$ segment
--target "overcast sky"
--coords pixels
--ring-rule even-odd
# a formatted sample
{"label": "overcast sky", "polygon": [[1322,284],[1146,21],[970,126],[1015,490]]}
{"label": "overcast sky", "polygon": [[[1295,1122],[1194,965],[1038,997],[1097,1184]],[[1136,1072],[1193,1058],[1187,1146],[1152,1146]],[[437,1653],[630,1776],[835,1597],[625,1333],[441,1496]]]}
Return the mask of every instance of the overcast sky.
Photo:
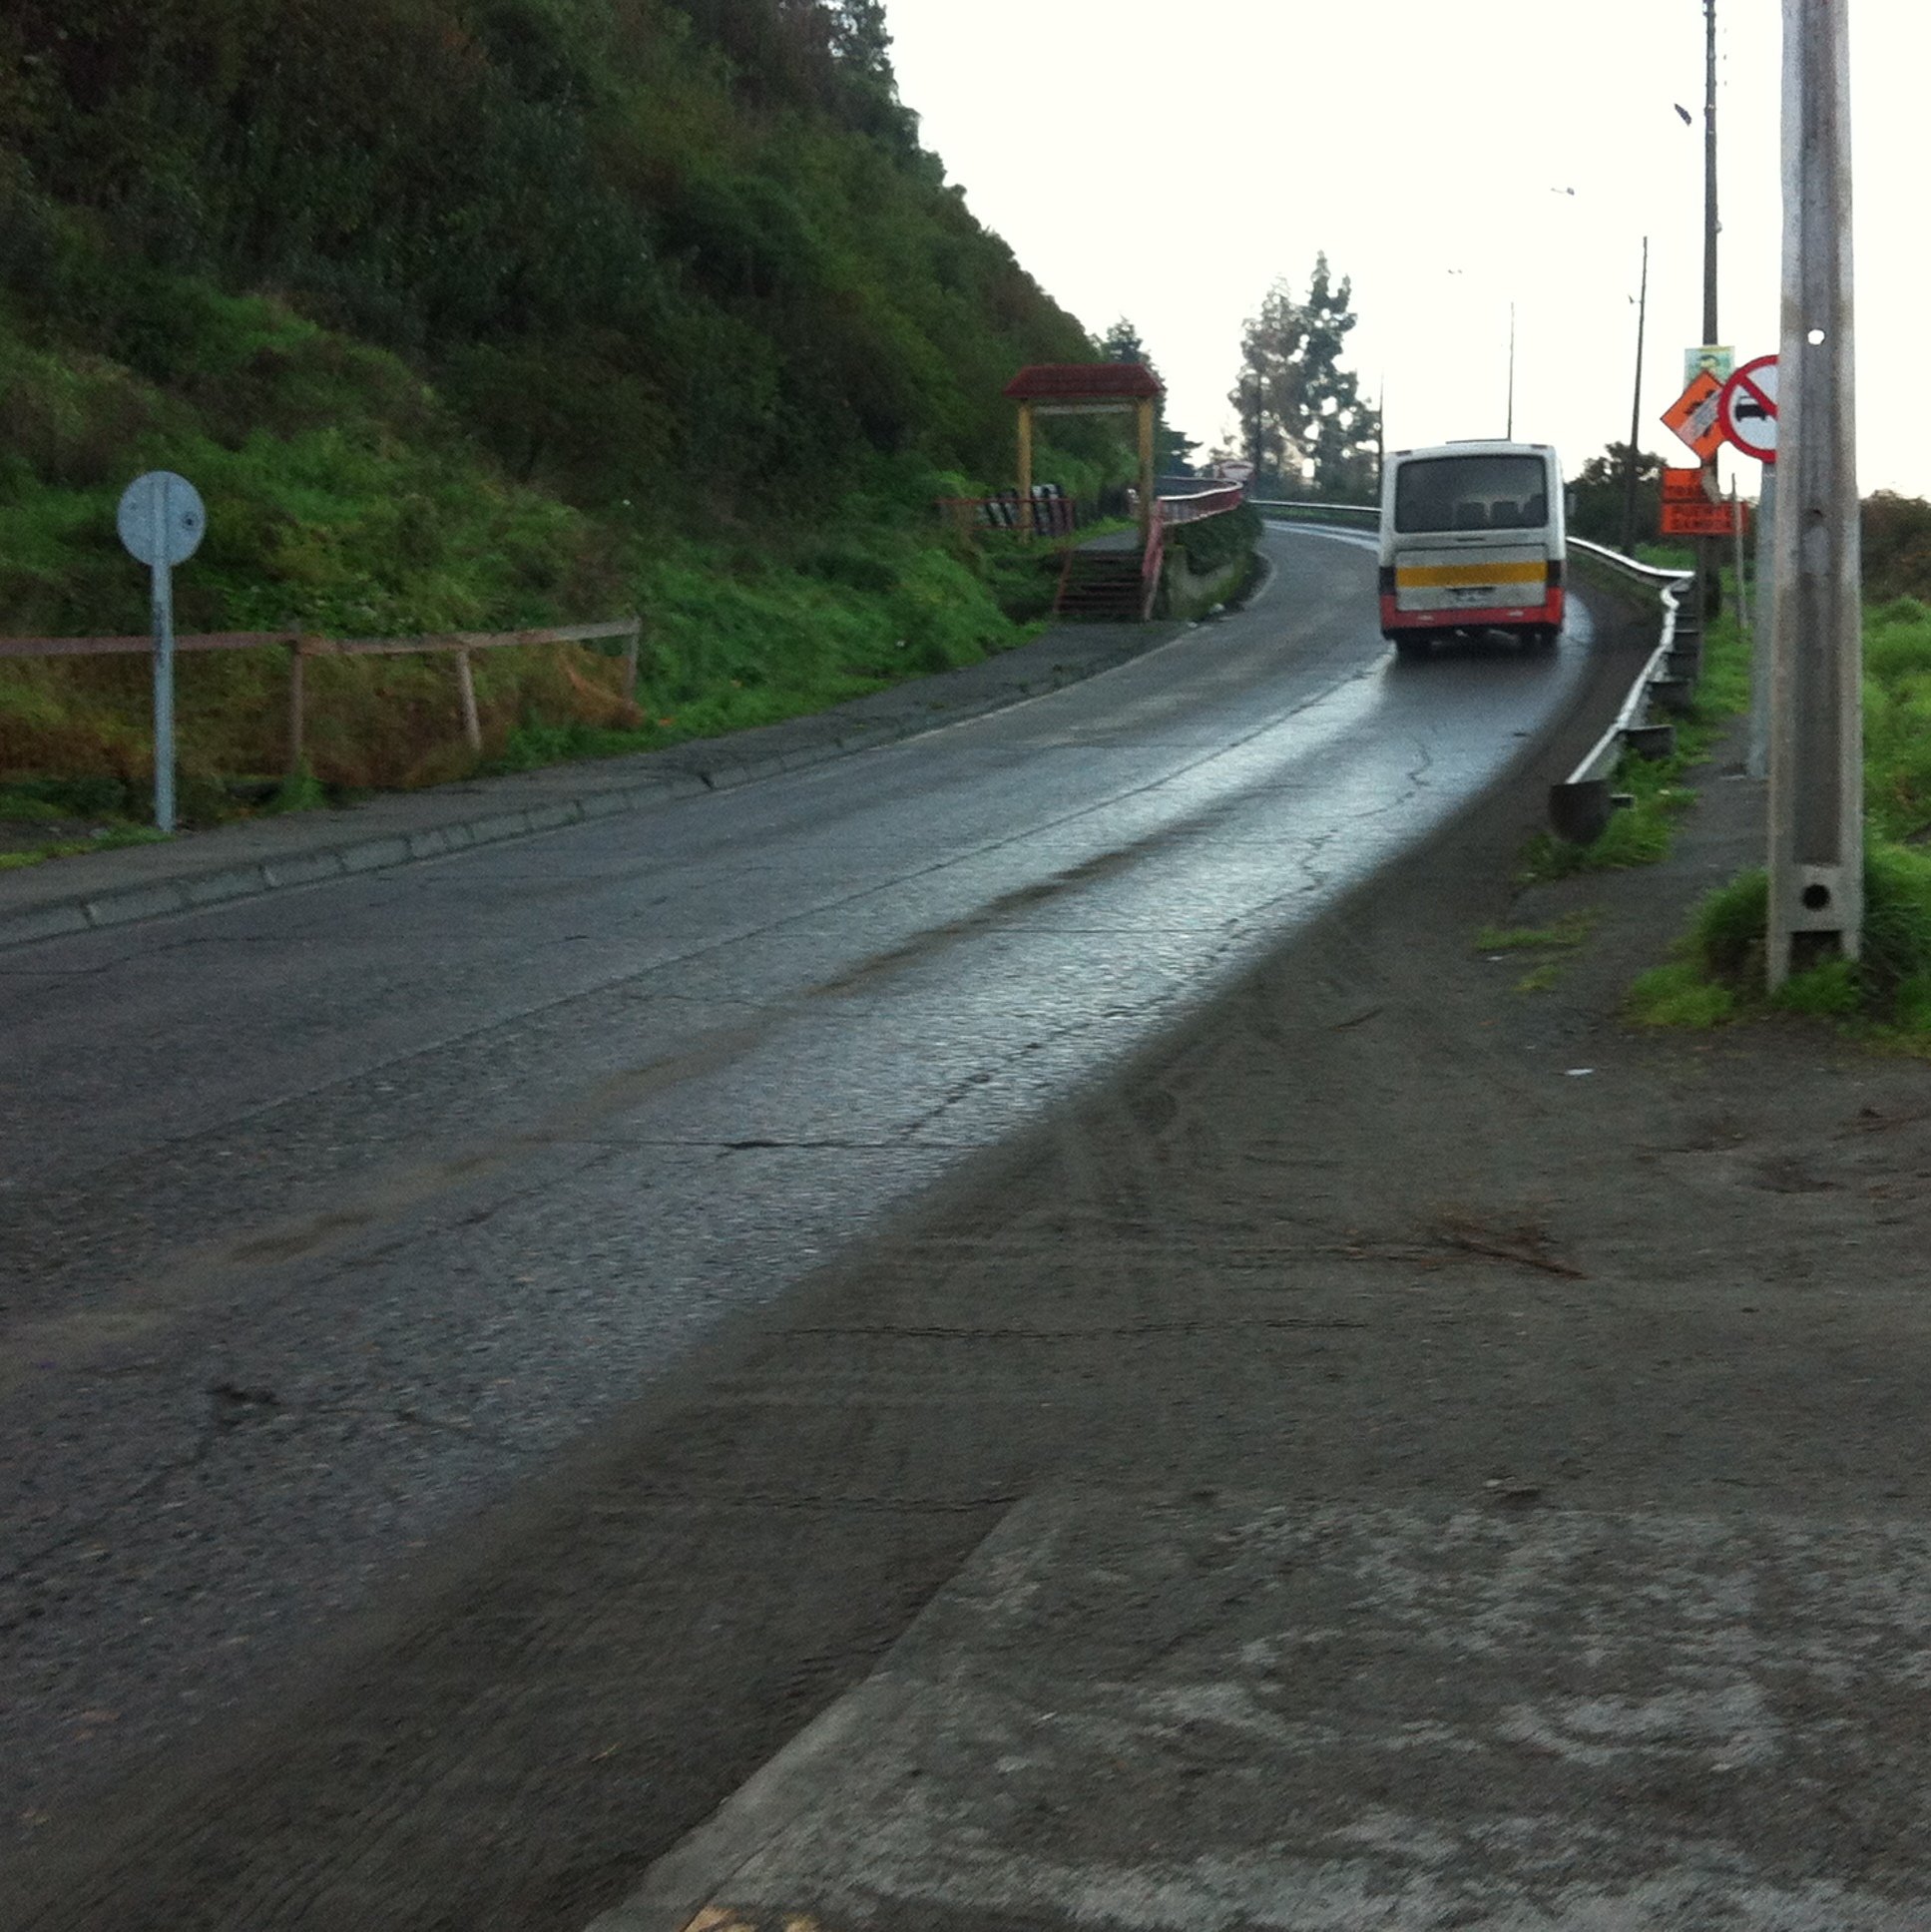
{"label": "overcast sky", "polygon": [[[1503,431],[1507,401],[1510,304],[1516,309],[1515,434],[1558,444],[1568,472],[1629,432],[1642,237],[1651,237],[1642,446],[1692,461],[1656,418],[1682,387],[1684,349],[1700,339],[1703,16],[1696,0],[886,0],[901,95],[972,208],[1051,293],[1097,334],[1121,314],[1134,320],[1168,384],[1170,420],[1206,444],[1229,438],[1240,326],[1278,275],[1303,294],[1317,249],[1354,284],[1350,359],[1370,397],[1384,384],[1390,448]],[[1924,0],[1852,0],[1860,485],[1931,496],[1931,386],[1918,377],[1931,333],[1925,198],[1931,179],[1931,6]],[[1719,337],[1743,358],[1776,350],[1779,268],[1778,93],[1781,6],[1776,0],[1718,0]]]}

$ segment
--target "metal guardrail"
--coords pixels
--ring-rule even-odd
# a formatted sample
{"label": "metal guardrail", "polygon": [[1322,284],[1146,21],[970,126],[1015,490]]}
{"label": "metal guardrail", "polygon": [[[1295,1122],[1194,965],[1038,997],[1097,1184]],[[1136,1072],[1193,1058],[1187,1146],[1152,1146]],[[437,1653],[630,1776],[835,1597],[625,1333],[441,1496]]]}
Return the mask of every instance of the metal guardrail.
{"label": "metal guardrail", "polygon": [[1617,808],[1630,802],[1628,796],[1611,791],[1611,778],[1626,748],[1648,758],[1665,758],[1675,749],[1675,724],[1652,716],[1653,709],[1680,714],[1688,710],[1700,667],[1701,632],[1682,619],[1678,603],[1694,573],[1647,566],[1614,550],[1583,539],[1571,538],[1568,547],[1659,591],[1663,612],[1659,641],[1611,724],[1566,780],[1550,787],[1550,821],[1558,836],[1574,844],[1589,844],[1602,835]]}
{"label": "metal guardrail", "polygon": [[[1605,546],[1571,536],[1567,547],[1660,592],[1663,614],[1659,642],[1608,729],[1565,781],[1551,787],[1548,811],[1557,835],[1575,844],[1592,843],[1607,827],[1616,808],[1629,798],[1612,792],[1609,783],[1625,749],[1656,759],[1670,755],[1675,747],[1675,724],[1652,713],[1680,714],[1688,710],[1700,667],[1701,633],[1679,614],[1680,599],[1693,572],[1648,566]],[[1285,521],[1348,527],[1378,527],[1378,508],[1295,499],[1267,500],[1248,498],[1254,509]]]}
{"label": "metal guardrail", "polygon": [[1279,520],[1317,525],[1338,525],[1354,528],[1379,528],[1379,511],[1378,506],[1321,502],[1308,499],[1261,499],[1248,497],[1248,504],[1264,516],[1272,515]]}

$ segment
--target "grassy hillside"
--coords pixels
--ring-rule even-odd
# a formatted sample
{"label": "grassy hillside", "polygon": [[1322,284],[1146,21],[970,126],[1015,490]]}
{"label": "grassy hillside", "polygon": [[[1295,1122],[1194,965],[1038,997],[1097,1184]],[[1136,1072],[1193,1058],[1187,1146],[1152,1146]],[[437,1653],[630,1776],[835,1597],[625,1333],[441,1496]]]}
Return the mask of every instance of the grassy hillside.
{"label": "grassy hillside", "polygon": [[[513,762],[753,723],[1001,647],[1020,635],[974,555],[944,546],[928,508],[934,495],[1008,477],[1012,426],[999,387],[1022,361],[1091,357],[1087,335],[974,220],[898,104],[877,7],[867,0],[14,0],[0,19],[0,635],[143,629],[145,583],[112,534],[115,496],[143,468],[171,466],[197,481],[211,509],[208,543],[177,580],[184,629],[297,628],[360,635],[645,615],[647,642],[638,708],[591,653],[492,653],[480,678],[491,758]],[[144,667],[132,662],[0,665],[0,777],[145,776]],[[391,660],[326,666],[312,747],[317,775],[345,785],[420,782],[461,769],[445,664]],[[264,651],[184,666],[184,760],[202,779],[277,768],[285,664]],[[1126,466],[1111,432],[1075,424],[1041,471],[1088,491]]]}

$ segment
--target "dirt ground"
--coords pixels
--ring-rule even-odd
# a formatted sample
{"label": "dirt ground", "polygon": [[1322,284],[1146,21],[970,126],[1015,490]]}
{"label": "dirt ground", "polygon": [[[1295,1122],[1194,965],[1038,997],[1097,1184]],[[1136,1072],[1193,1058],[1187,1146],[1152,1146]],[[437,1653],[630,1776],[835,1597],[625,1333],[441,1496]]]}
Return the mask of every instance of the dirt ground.
{"label": "dirt ground", "polygon": [[[1668,865],[1517,893],[1508,877],[1552,769],[1543,760],[1118,1078],[920,1206],[890,1236],[709,1349],[539,1490],[464,1537],[265,1707],[111,1793],[90,1816],[49,1820],[0,1891],[0,1925],[25,1928],[578,1929],[870,1666],[1013,1506],[1050,1484],[1252,1497],[1321,1509],[1666,1510],[1750,1520],[1767,1511],[1922,1522],[1931,1494],[1925,1427],[1931,1083],[1921,1062],[1872,1056],[1810,1023],[1755,1024],[1711,1034],[1646,1034],[1620,1017],[1623,989],[1661,955],[1696,894],[1752,855],[1759,795],[1716,763]],[[1478,947],[1478,932],[1587,909],[1595,924],[1544,991],[1518,990],[1539,958]],[[1850,1793],[1818,1856],[1845,1866],[1881,1856]]]}

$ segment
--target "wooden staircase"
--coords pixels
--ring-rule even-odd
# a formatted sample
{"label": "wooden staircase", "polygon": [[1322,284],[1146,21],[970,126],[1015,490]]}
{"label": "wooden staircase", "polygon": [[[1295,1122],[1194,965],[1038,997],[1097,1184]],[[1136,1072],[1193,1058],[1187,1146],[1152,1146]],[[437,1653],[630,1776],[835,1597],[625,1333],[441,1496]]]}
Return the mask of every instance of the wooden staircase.
{"label": "wooden staircase", "polygon": [[1142,561],[1138,550],[1071,550],[1067,552],[1055,601],[1056,618],[1137,623],[1143,616],[1144,583]]}

